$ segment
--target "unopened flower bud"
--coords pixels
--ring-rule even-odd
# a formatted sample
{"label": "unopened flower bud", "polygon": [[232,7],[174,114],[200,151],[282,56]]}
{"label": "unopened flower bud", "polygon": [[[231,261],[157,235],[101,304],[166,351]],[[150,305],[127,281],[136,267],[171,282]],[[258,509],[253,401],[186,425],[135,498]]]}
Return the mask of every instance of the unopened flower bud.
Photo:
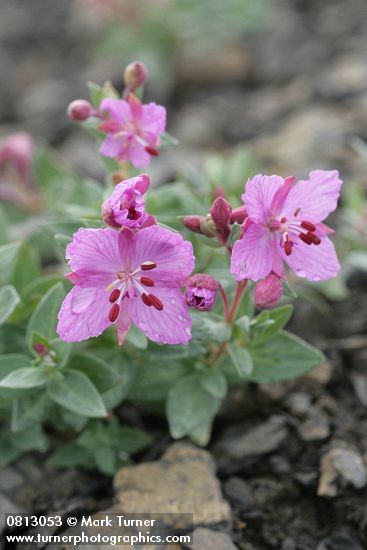
{"label": "unopened flower bud", "polygon": [[44,357],[49,354],[49,350],[44,344],[39,342],[36,342],[33,344],[33,348],[34,350],[39,356]]}
{"label": "unopened flower bud", "polygon": [[189,278],[189,283],[185,292],[185,297],[187,304],[195,309],[202,311],[209,311],[214,308],[216,300],[217,290],[219,287],[219,282],[209,275],[199,273]]}
{"label": "unopened flower bud", "polygon": [[87,100],[79,99],[70,103],[67,110],[67,114],[69,119],[73,121],[84,121],[88,119],[93,113],[93,107]]}
{"label": "unopened flower bud", "polygon": [[211,215],[212,214],[209,214],[205,217],[201,217],[200,219],[200,223],[201,233],[210,238],[216,237],[217,233],[217,228]]}
{"label": "unopened flower bud", "polygon": [[148,70],[146,66],[143,62],[135,61],[126,66],[123,76],[124,83],[126,87],[129,91],[133,91],[144,84],[148,77]]}
{"label": "unopened flower bud", "polygon": [[226,199],[219,195],[214,201],[210,209],[210,213],[217,229],[220,240],[224,243],[226,242],[230,233],[229,223],[232,211],[232,206]]}
{"label": "unopened flower bud", "polygon": [[189,215],[184,217],[183,222],[186,228],[193,232],[201,234],[202,233],[201,228],[200,222],[202,217],[198,215]]}
{"label": "unopened flower bud", "polygon": [[233,210],[230,218],[230,222],[231,224],[236,223],[241,224],[244,222],[248,215],[247,213],[247,209],[245,205],[243,205]]}
{"label": "unopened flower bud", "polygon": [[254,293],[255,301],[256,306],[261,309],[268,309],[274,306],[279,302],[282,295],[282,285],[281,280],[276,274],[272,273],[266,277],[255,285]]}

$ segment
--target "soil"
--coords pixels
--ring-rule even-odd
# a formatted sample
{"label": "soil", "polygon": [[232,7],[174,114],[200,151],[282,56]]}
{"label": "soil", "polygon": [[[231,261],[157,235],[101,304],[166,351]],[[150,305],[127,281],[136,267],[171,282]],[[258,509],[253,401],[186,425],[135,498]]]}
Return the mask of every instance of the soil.
{"label": "soil", "polygon": [[[360,550],[367,547],[367,516],[365,466],[367,458],[367,274],[355,273],[348,279],[349,298],[328,304],[328,313],[321,314],[308,302],[299,300],[289,328],[324,350],[329,362],[301,380],[282,384],[251,386],[232,391],[215,423],[210,451],[216,462],[224,496],[232,507],[233,518],[232,541],[242,550]],[[183,147],[174,155],[175,170],[189,158],[199,162],[207,148],[230,149],[243,140],[252,148],[258,161],[267,170],[302,175],[314,167],[339,169],[345,175],[365,181],[365,161],[355,152],[355,138],[367,139],[367,69],[366,58],[367,12],[364,0],[281,0],[264,29],[241,40],[239,64],[227,62],[238,54],[238,41],[221,52],[219,67],[214,59],[203,72],[203,59],[181,58],[174,85],[162,93],[170,111],[170,131],[180,139]],[[3,0],[0,21],[2,40],[0,66],[2,74],[8,74],[0,94],[1,135],[23,127],[39,139],[48,138],[80,173],[101,177],[91,142],[65,120],[64,111],[68,101],[83,94],[83,80],[118,79],[121,69],[114,60],[104,64],[89,53],[101,30],[80,19],[71,0],[41,1]],[[112,502],[112,481],[100,474],[72,471],[57,474],[57,484],[39,456],[32,455],[0,473],[0,488],[9,505],[39,513],[62,508],[92,512],[106,508]],[[131,405],[123,405],[120,415],[129,423],[143,425],[156,437],[154,446],[134,459],[138,462],[157,460],[170,443],[163,420]],[[162,182],[173,175],[173,164],[163,155],[154,170]],[[257,443],[255,428],[270,435]],[[336,466],[335,453],[343,457],[342,468]],[[221,67],[226,71],[226,82],[219,77]],[[42,26],[37,14],[43,12]]]}

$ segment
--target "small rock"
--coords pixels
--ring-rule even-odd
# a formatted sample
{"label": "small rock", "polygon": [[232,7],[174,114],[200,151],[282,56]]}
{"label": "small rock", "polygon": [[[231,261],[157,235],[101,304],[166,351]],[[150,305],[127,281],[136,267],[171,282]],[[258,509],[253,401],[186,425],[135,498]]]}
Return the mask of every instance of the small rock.
{"label": "small rock", "polygon": [[218,451],[222,451],[228,456],[235,459],[241,459],[247,456],[258,456],[269,453],[279,448],[282,443],[288,435],[285,418],[277,415],[272,415],[268,421],[244,433],[242,429],[235,428],[224,435],[217,446]]}
{"label": "small rock", "polygon": [[13,467],[9,466],[0,470],[0,484],[1,490],[7,493],[12,493],[21,486],[24,482],[22,475]]}
{"label": "small rock", "polygon": [[330,450],[321,458],[321,472],[318,489],[318,495],[321,496],[335,497],[338,492],[337,482],[340,480],[345,484],[349,484],[357,489],[361,489],[367,485],[367,476],[366,469],[360,454],[353,450],[339,447]]}
{"label": "small rock", "polygon": [[[176,443],[171,446],[159,461],[121,468],[115,476],[115,486],[118,503],[115,507],[115,511],[122,510],[126,513],[147,513],[152,512],[156,513],[193,514],[194,525],[208,525],[225,524],[229,525],[231,517],[229,504],[222,498],[219,482],[215,475],[214,464],[208,452],[188,444]],[[186,525],[180,525],[183,529],[190,526]]]}
{"label": "small rock", "polygon": [[327,416],[316,408],[314,408],[310,414],[308,419],[301,424],[298,430],[301,437],[304,441],[312,441],[323,440],[328,438],[330,434],[330,429],[329,420]]}
{"label": "small rock", "polygon": [[352,380],[355,392],[359,400],[364,407],[367,407],[367,376],[366,376],[362,374],[355,374],[352,378]]}
{"label": "small rock", "polygon": [[214,531],[210,529],[204,528],[197,528],[193,533],[193,540],[194,544],[188,547],[194,550],[235,550],[239,548],[234,545],[231,539],[227,534],[220,532]]}
{"label": "small rock", "polygon": [[253,506],[253,499],[249,485],[242,479],[233,475],[225,484],[224,487],[224,493],[231,503],[233,505],[243,510],[250,510]]}
{"label": "small rock", "polygon": [[316,550],[363,550],[363,547],[359,543],[359,542],[353,539],[346,535],[342,534],[335,534],[321,541],[317,546]]}
{"label": "small rock", "polygon": [[301,378],[301,382],[306,384],[307,387],[316,388],[325,386],[330,380],[332,375],[333,367],[331,363],[326,361],[321,365],[314,369],[313,369]]}
{"label": "small rock", "polygon": [[304,416],[308,413],[312,406],[311,399],[310,395],[304,392],[294,392],[287,398],[286,403],[287,408],[296,416]]}

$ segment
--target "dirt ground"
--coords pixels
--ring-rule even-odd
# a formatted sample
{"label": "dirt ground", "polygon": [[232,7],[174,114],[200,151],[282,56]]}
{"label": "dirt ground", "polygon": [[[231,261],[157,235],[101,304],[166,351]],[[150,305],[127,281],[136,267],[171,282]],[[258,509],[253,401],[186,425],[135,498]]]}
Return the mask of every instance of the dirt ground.
{"label": "dirt ground", "polygon": [[[367,547],[366,461],[367,457],[367,274],[355,273],[348,280],[350,294],[347,299],[329,304],[328,313],[320,314],[310,303],[300,299],[289,328],[323,349],[329,362],[299,381],[249,387],[232,391],[215,424],[213,440],[208,448],[216,462],[223,493],[232,508],[233,524],[229,535],[240,550],[360,550]],[[367,184],[365,160],[358,154],[357,139],[367,139],[367,9],[365,0],[279,0],[270,19],[260,31],[228,45],[204,66],[201,57],[181,57],[172,87],[160,93],[169,110],[170,131],[183,143],[172,156],[162,155],[153,172],[163,183],[191,159],[198,163],[207,150],[227,150],[245,141],[265,171],[302,176],[313,168],[338,168],[345,178],[358,178]],[[28,130],[38,140],[48,139],[79,172],[102,177],[91,141],[67,121],[64,107],[75,97],[84,95],[84,80],[118,80],[121,69],[115,59],[104,62],[89,53],[101,30],[82,20],[71,1],[3,0],[0,9],[1,52],[0,66],[3,77],[0,92],[0,136],[20,128]],[[30,456],[0,473],[0,489],[15,506],[39,512],[64,506],[90,512],[105,508],[112,499],[111,479],[75,470],[58,474],[57,483],[38,457]],[[156,436],[153,448],[135,458],[141,462],[157,459],[170,443],[163,420],[131,405],[123,405],[120,416],[130,423],[142,425]]]}

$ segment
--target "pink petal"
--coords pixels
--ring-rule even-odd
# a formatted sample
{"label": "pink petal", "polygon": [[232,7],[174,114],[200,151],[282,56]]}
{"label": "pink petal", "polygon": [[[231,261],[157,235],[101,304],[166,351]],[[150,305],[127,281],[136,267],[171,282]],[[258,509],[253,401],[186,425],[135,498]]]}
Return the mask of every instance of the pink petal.
{"label": "pink petal", "polygon": [[61,307],[58,317],[58,321],[57,332],[61,339],[67,342],[77,342],[100,335],[111,323],[108,319],[108,315],[111,305],[108,300],[107,292],[103,289],[93,288],[82,288],[76,285],[67,295]]}
{"label": "pink petal", "polygon": [[195,258],[194,258],[192,245],[189,241],[185,241],[181,235],[161,227],[158,225],[154,225],[142,229],[134,236],[134,260],[137,267],[147,261],[152,261],[156,263],[157,267],[149,272],[149,276],[156,281],[163,281],[170,285],[178,285],[177,281],[190,275],[194,268]]}
{"label": "pink petal", "polygon": [[144,146],[139,143],[134,139],[130,146],[128,148],[126,152],[126,156],[135,167],[140,168],[145,168],[149,165],[151,160],[151,156],[146,151]]}
{"label": "pink petal", "polygon": [[125,145],[126,139],[123,137],[117,137],[113,135],[107,135],[107,136],[99,148],[99,152],[103,155],[110,158],[114,158],[122,155],[126,155],[126,149]]}
{"label": "pink petal", "polygon": [[282,212],[286,217],[293,217],[295,211],[300,208],[301,209],[300,218],[316,223],[323,221],[331,212],[335,210],[340,193],[342,182],[337,171],[333,171],[315,170],[309,174],[309,180],[298,181],[290,191],[284,204],[284,208]]}
{"label": "pink petal", "polygon": [[99,112],[107,111],[111,117],[113,119],[124,124],[129,124],[132,119],[132,115],[131,111],[130,106],[127,101],[120,99],[108,98],[104,98],[99,107]]}
{"label": "pink petal", "polygon": [[298,276],[303,277],[315,282],[329,279],[335,277],[340,269],[340,265],[337,258],[334,246],[328,237],[323,237],[319,246],[308,245],[297,239],[293,247],[291,255],[287,256],[282,252],[283,259]]}
{"label": "pink petal", "polygon": [[145,306],[140,297],[140,296],[132,301],[130,307],[131,316],[134,322],[143,333],[150,339],[158,343],[171,344],[187,344],[191,338],[191,326],[192,322],[189,314],[188,307],[179,289],[155,287],[153,294],[160,299],[164,307],[162,311],[159,311],[152,306]]}
{"label": "pink petal", "polygon": [[148,174],[142,174],[137,177],[130,179],[134,182],[135,186],[142,195],[147,191],[150,185],[150,179]]}
{"label": "pink petal", "polygon": [[143,105],[142,110],[141,127],[144,132],[151,133],[158,136],[164,132],[166,127],[166,109],[162,106],[158,105],[154,103],[150,103],[146,105]]}
{"label": "pink petal", "polygon": [[122,345],[124,342],[132,321],[129,309],[130,303],[128,299],[124,299],[120,304],[120,313],[116,323],[117,327],[118,337],[119,344]]}
{"label": "pink petal", "polygon": [[109,274],[115,276],[117,272],[121,270],[122,262],[122,256],[124,253],[124,244],[121,248],[119,233],[113,229],[109,228],[101,229],[92,229],[80,228],[73,236],[73,241],[66,247],[66,258],[72,271],[82,271],[85,277],[89,273],[93,276],[98,273],[105,274]]}
{"label": "pink petal", "polygon": [[274,242],[268,229],[256,224],[251,224],[245,232],[243,237],[235,243],[232,254],[231,263],[231,273],[233,273],[238,281],[249,278],[255,281],[262,279],[272,271],[274,260]]}
{"label": "pink petal", "polygon": [[279,176],[265,176],[260,174],[255,176],[252,180],[248,180],[245,189],[245,193],[241,196],[247,208],[249,218],[256,223],[266,223],[273,213],[272,208],[273,200],[278,190],[281,189],[284,184],[284,179]]}

